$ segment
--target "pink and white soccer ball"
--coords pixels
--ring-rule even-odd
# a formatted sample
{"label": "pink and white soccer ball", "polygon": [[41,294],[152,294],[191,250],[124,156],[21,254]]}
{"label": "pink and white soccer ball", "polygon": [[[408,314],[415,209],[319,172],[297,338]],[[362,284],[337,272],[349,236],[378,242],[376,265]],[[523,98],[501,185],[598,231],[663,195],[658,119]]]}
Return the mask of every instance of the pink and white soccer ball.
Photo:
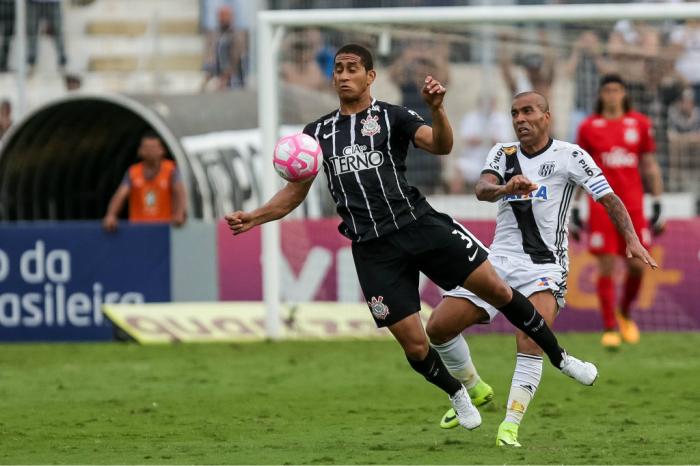
{"label": "pink and white soccer ball", "polygon": [[319,172],[322,156],[322,151],[317,141],[312,137],[303,133],[300,133],[282,137],[277,143],[274,151],[273,160],[273,165],[278,174],[287,181],[296,182],[307,180],[315,176]]}

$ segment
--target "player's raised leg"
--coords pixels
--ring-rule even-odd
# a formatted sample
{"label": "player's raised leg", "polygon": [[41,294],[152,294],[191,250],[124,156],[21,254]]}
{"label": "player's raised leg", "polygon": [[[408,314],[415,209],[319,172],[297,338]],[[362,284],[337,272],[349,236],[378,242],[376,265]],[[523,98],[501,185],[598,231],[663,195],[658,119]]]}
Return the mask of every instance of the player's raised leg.
{"label": "player's raised leg", "polygon": [[[507,404],[507,409],[504,421],[500,424],[497,435],[497,445],[519,447],[518,436],[519,426],[529,405],[533,398],[541,380],[543,364],[541,348],[522,331],[517,331],[516,336],[517,352],[516,357],[516,363]],[[541,291],[530,296],[529,300],[542,314],[545,321],[551,326],[556,316],[558,309],[556,300],[550,291]]]}
{"label": "player's raised leg", "polygon": [[597,377],[597,368],[591,363],[582,361],[568,354],[559,345],[556,337],[541,315],[528,299],[519,292],[508,285],[499,277],[491,263],[487,261],[479,266],[466,280],[463,286],[497,309],[515,326],[535,341],[549,358],[551,363],[565,374],[585,385],[592,385]]}

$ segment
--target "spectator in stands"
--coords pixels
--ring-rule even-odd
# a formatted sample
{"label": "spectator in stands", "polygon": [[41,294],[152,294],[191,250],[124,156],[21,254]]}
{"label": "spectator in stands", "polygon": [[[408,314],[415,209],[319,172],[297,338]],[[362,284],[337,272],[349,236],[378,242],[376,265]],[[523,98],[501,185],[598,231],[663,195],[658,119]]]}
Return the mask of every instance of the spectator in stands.
{"label": "spectator in stands", "polygon": [[700,19],[687,19],[684,25],[680,26],[671,33],[670,42],[676,49],[678,56],[675,67],[693,88],[696,100],[696,104],[700,105]]}
{"label": "spectator in stands", "polygon": [[[511,95],[527,91],[535,91],[543,95],[547,100],[551,101],[551,89],[555,74],[555,50],[550,46],[546,31],[540,29],[540,51],[534,52],[521,53],[514,57],[510,49],[510,43],[512,39],[508,34],[501,37],[503,46],[499,58],[502,74]],[[514,63],[522,69],[521,73],[516,72],[513,68]]]}
{"label": "spectator in stands", "polygon": [[207,35],[207,49],[204,68],[206,75],[202,86],[202,90],[206,89],[207,84],[213,79],[217,81],[216,89],[221,90],[245,86],[245,62],[247,58],[247,31],[236,29],[234,22],[234,10],[229,6],[224,5],[217,10],[218,20],[218,29]]}
{"label": "spectator in stands", "polygon": [[697,155],[700,150],[700,109],[696,104],[693,88],[688,88],[683,91],[681,99],[675,103],[669,108],[668,121],[669,160],[668,173],[672,188],[679,190],[696,190],[700,171],[700,164],[697,160]]}
{"label": "spectator in stands", "polygon": [[671,133],[681,134],[686,133],[700,133],[700,110],[695,102],[695,94],[693,88],[686,88],[682,93],[680,100],[670,106],[668,114],[668,131]]}
{"label": "spectator in stands", "polygon": [[667,165],[668,150],[668,140],[667,135],[669,110],[672,104],[678,101],[688,84],[685,78],[675,69],[675,58],[671,47],[661,45],[659,56],[655,61],[655,66],[650,68],[647,79],[648,83],[649,116],[653,123],[658,150],[657,152],[659,160],[663,167]]}
{"label": "spectator in stands", "polygon": [[328,45],[320,29],[316,28],[306,29],[307,39],[311,47],[314,51],[314,58],[320,67],[323,74],[330,83],[332,79],[334,68],[335,55],[336,49]]}
{"label": "spectator in stands", "polygon": [[186,197],[184,184],[173,161],[165,158],[166,150],[160,137],[152,132],[147,132],[141,138],[138,154],[142,161],[133,165],[129,168],[117,190],[110,201],[103,223],[104,230],[113,231],[117,228],[119,214],[126,200],[129,200],[129,221],[144,223],[171,223],[176,226],[182,226],[186,220]]}
{"label": "spectator in stands", "polygon": [[593,113],[594,107],[598,94],[599,77],[612,71],[612,66],[603,55],[600,41],[596,33],[590,29],[582,32],[574,44],[569,58],[565,66],[565,71],[574,86],[574,102],[569,121],[569,140],[575,140],[579,125],[589,114]]}
{"label": "spectator in stands", "polygon": [[[445,42],[436,42],[426,39],[417,39],[411,41],[407,41],[397,58],[393,62],[390,69],[390,77],[399,88],[401,95],[401,104],[421,116],[428,125],[432,124],[432,115],[421,95],[421,90],[424,85],[423,79],[429,74],[444,85],[449,81],[449,45]],[[406,163],[407,167],[406,176],[409,183],[417,187],[422,193],[429,194],[436,192],[442,185],[442,159],[413,146],[409,145]]]}
{"label": "spectator in stands", "polygon": [[63,36],[63,23],[61,5],[61,0],[28,0],[27,7],[28,63],[31,71],[36,63],[38,48],[38,40],[41,21],[44,20],[49,34],[53,37],[57,55],[59,67],[62,71],[66,64],[67,60]]}
{"label": "spectator in stands", "polygon": [[511,120],[507,113],[496,111],[496,99],[491,95],[481,93],[475,110],[466,113],[462,120],[460,134],[463,147],[461,154],[456,161],[458,169],[453,171],[449,179],[449,191],[452,193],[473,192],[472,188],[480,178],[485,161],[490,149],[498,142],[514,140]]}
{"label": "spectator in stands", "polygon": [[320,31],[312,29],[292,34],[285,50],[285,57],[280,68],[282,78],[286,83],[315,91],[331,91],[331,82],[326,76],[317,59],[317,55],[321,52],[322,46]]}
{"label": "spectator in stands", "polygon": [[218,10],[224,6],[228,6],[236,12],[234,26],[239,29],[250,30],[249,18],[246,14],[246,9],[252,5],[253,10],[257,10],[259,6],[249,0],[199,0],[200,6],[199,14],[200,28],[203,33],[215,32],[218,28]]}
{"label": "spectator in stands", "polygon": [[3,100],[0,104],[0,141],[4,137],[13,123],[12,116],[12,108],[11,104],[9,100]]}
{"label": "spectator in stands", "polygon": [[611,61],[616,67],[616,72],[626,81],[627,93],[632,102],[632,106],[645,115],[650,113],[650,97],[648,75],[651,69],[656,66],[656,62],[659,56],[660,38],[659,32],[652,26],[642,21],[634,21],[624,20],[616,23],[608,42],[608,50]]}
{"label": "spectator in stands", "polygon": [[14,33],[15,13],[15,0],[0,0],[0,27],[2,30],[2,43],[0,46],[0,72],[8,72],[8,65],[9,47]]}

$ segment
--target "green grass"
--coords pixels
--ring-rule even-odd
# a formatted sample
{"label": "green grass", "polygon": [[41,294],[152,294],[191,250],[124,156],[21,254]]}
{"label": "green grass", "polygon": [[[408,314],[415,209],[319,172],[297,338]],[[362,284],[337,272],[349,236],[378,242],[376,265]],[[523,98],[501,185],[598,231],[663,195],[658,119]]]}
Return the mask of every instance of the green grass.
{"label": "green grass", "polygon": [[483,427],[471,432],[461,429],[442,431],[437,423],[449,403],[445,396],[409,369],[396,343],[389,341],[359,342],[294,342],[267,344],[146,347],[122,344],[46,345],[3,345],[0,349],[0,463],[142,463],[215,463],[278,464],[290,463],[495,464],[536,463],[662,464],[697,463],[700,458],[697,429],[700,410],[700,334],[644,334],[641,345],[607,354],[598,346],[598,335],[567,334],[561,338],[570,352],[598,362],[601,375],[595,387],[583,387],[547,366],[541,386],[520,430],[521,450],[495,447],[495,432],[502,418],[513,366],[514,338],[506,336],[474,336],[469,339],[480,374],[496,389],[496,401],[483,411]]}

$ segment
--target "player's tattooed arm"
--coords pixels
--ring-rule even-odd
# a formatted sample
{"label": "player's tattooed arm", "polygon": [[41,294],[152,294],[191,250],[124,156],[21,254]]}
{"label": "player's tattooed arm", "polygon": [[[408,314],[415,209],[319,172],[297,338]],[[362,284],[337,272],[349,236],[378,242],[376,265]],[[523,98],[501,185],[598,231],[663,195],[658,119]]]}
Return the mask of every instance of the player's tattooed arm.
{"label": "player's tattooed arm", "polygon": [[279,191],[264,205],[250,212],[237,211],[227,215],[225,218],[234,235],[243,233],[258,225],[282,218],[296,208],[306,197],[311,187],[313,179],[303,182],[289,182],[284,188]]}
{"label": "player's tattooed arm", "polygon": [[628,258],[636,257],[653,268],[658,268],[657,264],[644,247],[639,240],[627,210],[621,200],[616,194],[611,192],[597,200],[606,208],[609,217],[617,230],[624,238],[626,243],[626,254]]}
{"label": "player's tattooed arm", "polygon": [[504,184],[500,184],[500,179],[492,173],[486,172],[481,175],[480,179],[475,188],[475,193],[478,199],[483,201],[494,202],[507,194],[514,194],[519,195],[528,194],[539,187],[523,175],[516,175],[509,179],[508,183]]}

